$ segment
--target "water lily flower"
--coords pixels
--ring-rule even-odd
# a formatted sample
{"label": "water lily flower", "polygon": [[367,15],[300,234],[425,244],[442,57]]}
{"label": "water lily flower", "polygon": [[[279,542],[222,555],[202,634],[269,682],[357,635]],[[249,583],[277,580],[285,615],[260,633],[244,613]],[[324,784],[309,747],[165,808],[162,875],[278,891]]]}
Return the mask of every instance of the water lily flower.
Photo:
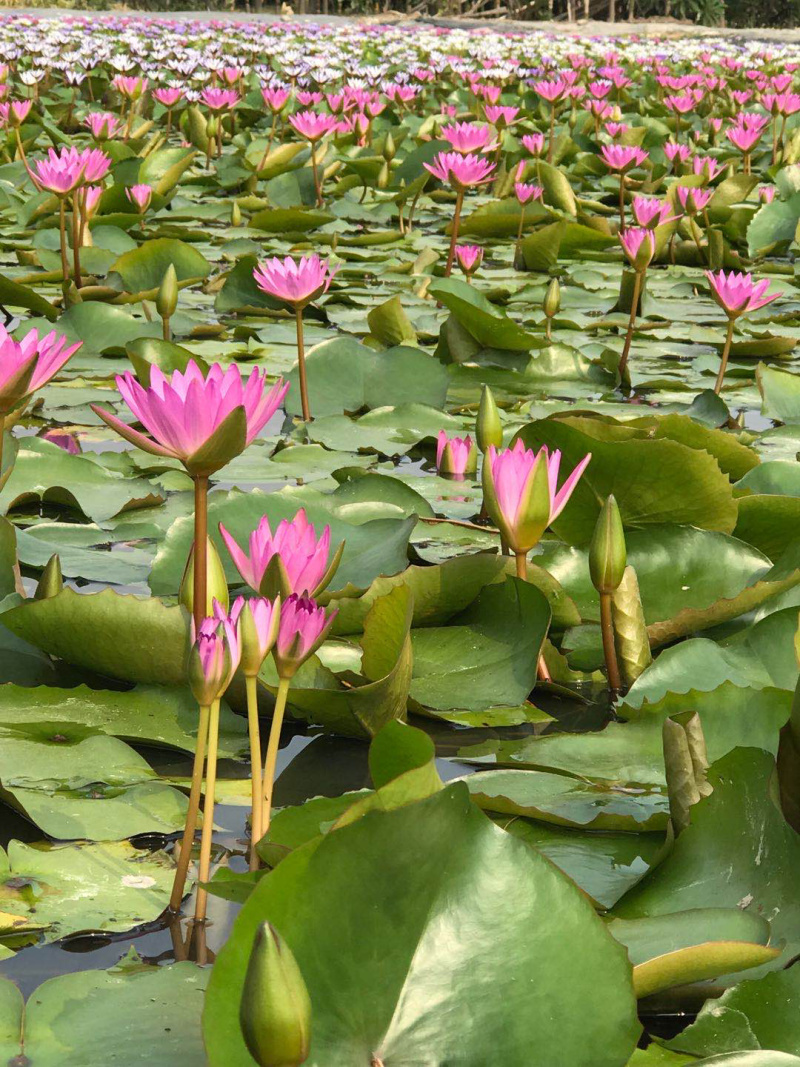
{"label": "water lily flower", "polygon": [[706,271],[706,277],[711,288],[712,297],[728,316],[728,328],[721,358],[721,363],[714,390],[718,395],[721,391],[733,338],[733,332],[736,319],[745,314],[760,309],[781,296],[781,292],[769,292],[770,284],[769,278],[755,283],[751,274],[720,271],[718,272]]}
{"label": "water lily flower", "polygon": [[208,707],[223,696],[228,687],[239,664],[241,651],[238,629],[234,620],[226,614],[216,600],[214,616],[206,617],[197,628],[192,620],[192,643],[189,655],[188,670],[189,683],[196,701],[200,707]]}
{"label": "water lily flower", "polygon": [[300,667],[319,647],[327,637],[339,610],[334,610],[329,614],[311,598],[292,594],[282,603],[280,623],[277,640],[273,650],[273,656],[280,679],[289,681]]}
{"label": "water lily flower", "polygon": [[221,522],[219,527],[221,536],[242,579],[256,592],[273,597],[278,593],[286,597],[292,593],[314,596],[318,596],[332,580],[341,557],[344,545],[340,545],[333,558],[329,560],[331,531],[327,524],[318,538],[314,526],[308,520],[304,509],[300,509],[291,521],[281,520],[273,533],[267,516],[262,517],[256,529],[250,534],[247,554]]}
{"label": "water lily flower", "polygon": [[641,227],[654,228],[676,220],[677,216],[672,213],[672,208],[669,201],[643,196],[635,196],[632,201],[632,212],[637,225]]}
{"label": "water lily flower", "polygon": [[688,215],[693,216],[703,212],[707,206],[715,190],[696,187],[677,186],[677,195],[683,209]]}
{"label": "water lily flower", "polygon": [[202,102],[213,112],[219,114],[230,110],[238,104],[241,98],[237,90],[209,87],[202,90],[201,95]]}
{"label": "water lily flower", "polygon": [[464,197],[467,188],[473,187],[489,181],[496,165],[482,156],[475,154],[462,155],[457,152],[439,152],[432,163],[423,163],[424,167],[438,180],[451,183],[456,191],[456,203],[453,216],[451,238],[445,270],[445,277],[449,277],[452,271]]}
{"label": "water lily flower", "polygon": [[153,193],[153,188],[149,184],[143,183],[139,183],[125,189],[126,196],[131,203],[135,205],[140,214],[144,215],[150,205]]}
{"label": "water lily flower", "polygon": [[436,460],[437,471],[441,476],[463,479],[466,475],[475,473],[477,469],[477,448],[471,436],[464,438],[448,436],[445,430],[441,430],[438,434]]}
{"label": "water lily flower", "polygon": [[450,143],[453,151],[463,155],[468,155],[478,152],[488,152],[494,150],[497,146],[494,132],[489,126],[463,122],[442,126],[440,133],[442,138]]}
{"label": "water lily flower", "polygon": [[618,235],[623,251],[631,264],[637,272],[643,272],[651,262],[655,251],[655,238],[652,230],[644,227],[630,227]]}
{"label": "water lily flower", "polygon": [[768,204],[773,202],[776,191],[776,187],[772,185],[767,185],[758,187],[758,192],[759,199],[762,204]]}
{"label": "water lily flower", "polygon": [[289,386],[281,379],[267,391],[266,373],[255,368],[244,384],[237,365],[224,369],[215,363],[205,377],[194,360],[189,360],[185,371],[175,370],[168,379],[157,365],[151,368],[149,387],[144,388],[130,371],[116,377],[116,382],[123,399],[137,420],[151,436],[147,436],[94,403],[91,408],[111,428],[132,444],[151,454],[180,460],[193,477],[206,477],[222,467],[250,444],[279,407]]}
{"label": "water lily flower", "polygon": [[545,445],[537,452],[527,448],[519,438],[512,448],[498,450],[492,445],[488,448],[483,468],[483,488],[487,511],[499,529],[504,540],[515,555],[524,557],[538,543],[548,526],[561,514],[591,458],[591,453],[584,457],[569,475],[560,490],[557,486],[561,457],[560,451],[550,452]]}
{"label": "water lily flower", "polygon": [[120,122],[117,116],[109,112],[94,112],[87,115],[84,121],[85,125],[89,128],[93,136],[96,141],[103,141],[108,139],[114,137],[120,126]]}
{"label": "water lily flower", "polygon": [[523,205],[538,199],[542,199],[544,190],[541,186],[533,183],[516,182],[514,186],[515,195],[518,202]]}
{"label": "water lily flower", "polygon": [[69,346],[66,336],[57,334],[55,329],[41,338],[35,328],[30,330],[19,343],[0,324],[0,456],[2,456],[2,423],[12,410],[53,378],[81,346],[82,341]]}
{"label": "water lily flower", "polygon": [[334,128],[336,121],[332,115],[325,113],[318,113],[310,110],[306,110],[289,116],[289,122],[296,131],[305,139],[313,144],[321,139]]}
{"label": "water lily flower", "polygon": [[457,245],[455,251],[455,256],[460,268],[469,281],[474,274],[479,268],[483,259],[483,250],[480,246],[474,245]]}
{"label": "water lily flower", "polygon": [[169,86],[154,89],[152,94],[155,100],[160,103],[167,109],[173,108],[184,96],[184,90],[176,86]]}
{"label": "water lily flower", "polygon": [[613,144],[602,146],[600,154],[602,160],[609,169],[623,174],[635,167],[640,166],[648,157],[648,152],[637,146],[632,146]]}
{"label": "water lily flower", "polygon": [[523,147],[534,157],[540,157],[544,149],[545,139],[542,133],[536,132],[536,133],[524,135],[522,138]]}

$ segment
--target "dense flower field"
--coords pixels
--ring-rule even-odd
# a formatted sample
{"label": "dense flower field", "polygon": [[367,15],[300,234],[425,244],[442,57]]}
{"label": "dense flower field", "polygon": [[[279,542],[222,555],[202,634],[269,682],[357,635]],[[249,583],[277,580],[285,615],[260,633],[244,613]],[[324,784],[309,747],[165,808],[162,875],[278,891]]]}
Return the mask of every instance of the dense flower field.
{"label": "dense flower field", "polygon": [[53,21],[0,19],[0,700],[0,1061],[38,1067],[253,1067],[683,1067],[800,1067],[800,706],[796,705],[800,571],[800,377],[793,368],[800,318],[794,261],[800,211],[800,49],[714,39],[619,40],[393,27],[72,18]]}

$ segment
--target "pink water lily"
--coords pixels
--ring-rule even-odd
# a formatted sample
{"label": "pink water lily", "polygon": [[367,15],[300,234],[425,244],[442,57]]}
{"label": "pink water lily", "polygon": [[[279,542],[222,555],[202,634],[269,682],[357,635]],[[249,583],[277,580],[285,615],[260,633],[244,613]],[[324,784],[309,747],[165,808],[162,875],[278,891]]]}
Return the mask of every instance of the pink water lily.
{"label": "pink water lily", "polygon": [[[245,675],[256,676],[276,640],[280,616],[280,597],[271,600],[264,597],[245,598],[239,595],[231,606],[229,618],[237,626],[241,649],[240,665]],[[224,607],[215,601],[216,615],[221,620],[224,616]]]}
{"label": "pink water lily", "polygon": [[263,100],[265,104],[273,114],[278,114],[283,111],[290,98],[290,90],[281,88],[274,88],[262,86],[261,91]]}
{"label": "pink water lily", "polygon": [[240,95],[235,89],[204,88],[201,93],[201,100],[212,112],[221,113],[232,109],[240,102]]}
{"label": "pink water lily", "polygon": [[258,265],[252,273],[259,288],[266,293],[295,307],[303,307],[327,291],[339,268],[331,268],[329,262],[320,258],[317,254],[301,256],[297,261],[288,255],[284,260],[274,257]]}
{"label": "pink water lily", "polygon": [[289,122],[302,137],[313,143],[320,140],[328,133],[332,131],[336,124],[336,119],[332,115],[325,113],[317,113],[309,109],[289,116]]}
{"label": "pink water lily", "polygon": [[64,147],[59,154],[50,147],[46,159],[33,161],[32,177],[40,190],[51,192],[60,197],[67,197],[83,182],[88,161],[83,153],[79,153],[74,147],[68,148]]}
{"label": "pink water lily", "polygon": [[458,152],[439,152],[432,163],[423,163],[424,167],[441,182],[452,184],[458,192],[487,182],[495,169],[495,164],[489,161],[485,157],[475,154],[469,154],[463,155]]}
{"label": "pink water lily", "polygon": [[634,196],[632,203],[632,213],[637,224],[642,227],[653,228],[676,220],[678,216],[674,215],[669,201],[643,196]]}
{"label": "pink water lily", "polygon": [[545,138],[543,133],[536,132],[536,133],[524,135],[522,141],[523,146],[532,156],[537,157],[541,156],[545,145]]}
{"label": "pink water lily", "polygon": [[238,629],[235,620],[228,615],[218,601],[214,601],[214,615],[204,618],[198,628],[191,622],[191,649],[189,655],[188,675],[193,694],[200,706],[207,707],[224,694],[239,664],[241,651]]}
{"label": "pink water lily", "polygon": [[677,192],[678,198],[685,212],[689,215],[695,215],[705,210],[714,193],[714,189],[709,189],[681,186],[677,186]]}
{"label": "pink water lily", "polygon": [[[194,360],[189,360],[185,371],[175,370],[168,379],[156,365],[150,369],[150,387],[144,388],[130,371],[116,377],[116,382],[123,399],[135,417],[152,436],[147,436],[96,405],[91,406],[104,422],[132,444],[152,454],[179,459],[191,474],[207,476],[223,466],[253,440],[279,407],[289,386],[280,380],[267,391],[266,373],[255,368],[244,384],[238,367],[234,365],[224,371],[219,364],[214,364],[205,377]],[[226,441],[221,453],[214,446],[220,430],[237,408],[242,410],[245,422],[244,433]]]}
{"label": "pink water lily", "polygon": [[87,115],[84,121],[85,125],[89,128],[95,140],[100,141],[106,140],[115,136],[120,127],[120,122],[118,117],[112,113],[108,112],[94,112]]}
{"label": "pink water lily", "polygon": [[474,245],[456,245],[455,252],[456,259],[462,272],[469,278],[475,273],[480,266],[483,259],[483,250],[480,246]]}
{"label": "pink water lily", "polygon": [[752,275],[721,270],[716,274],[710,271],[705,272],[711,288],[711,295],[728,316],[735,318],[765,306],[781,296],[781,292],[768,292],[771,283],[768,278],[755,283]]}
{"label": "pink water lily", "polygon": [[[265,577],[274,558],[280,559],[281,575],[287,586],[281,590],[284,596],[290,593],[318,595],[333,576],[330,558],[331,529],[327,524],[318,538],[314,525],[308,521],[305,510],[301,508],[291,521],[281,520],[273,533],[267,516],[262,517],[256,529],[250,534],[247,554],[221,522],[220,533],[233,561],[243,580],[257,592],[264,592]],[[275,581],[276,587],[283,583]]]}
{"label": "pink water lily", "polygon": [[125,189],[126,196],[131,203],[135,205],[137,209],[141,214],[145,213],[150,205],[153,193],[153,189],[149,184],[139,183]]}
{"label": "pink water lily", "polygon": [[544,189],[539,185],[532,183],[516,182],[514,186],[514,190],[517,201],[522,205],[524,205],[538,199],[542,199]]}
{"label": "pink water lily", "polygon": [[471,436],[463,438],[455,436],[449,437],[444,429],[438,433],[436,460],[437,471],[440,475],[461,478],[468,474],[474,474],[477,468],[477,448]]}
{"label": "pink water lily", "polygon": [[155,100],[162,104],[165,107],[169,109],[175,106],[184,96],[184,91],[181,87],[170,86],[154,89],[152,94]]}
{"label": "pink water lily", "polygon": [[655,237],[652,230],[644,227],[630,227],[618,235],[623,251],[633,267],[638,271],[644,271],[650,263],[655,253]]}
{"label": "pink water lily", "polygon": [[442,126],[440,133],[442,138],[450,143],[452,150],[460,154],[467,155],[479,152],[489,152],[497,147],[495,133],[489,126],[463,122]]}
{"label": "pink water lily", "polygon": [[326,638],[337,614],[336,609],[327,615],[324,607],[318,606],[312,598],[298,596],[293,594],[282,603],[280,623],[277,641],[272,652],[280,679],[290,679],[304,662],[316,651]]}
{"label": "pink water lily", "polygon": [[31,329],[19,343],[0,324],[0,416],[4,417],[25,398],[31,395],[51,380],[81,346],[82,341],[69,346],[65,336],[56,334],[55,330],[40,338],[37,329]]}
{"label": "pink water lily", "polygon": [[600,154],[602,160],[610,169],[622,173],[639,166],[648,158],[648,152],[636,146],[630,146],[614,144],[602,146]]}
{"label": "pink water lily", "polygon": [[483,468],[484,497],[487,509],[506,542],[515,554],[526,554],[536,545],[547,528],[562,512],[591,458],[591,453],[584,457],[568,476],[561,488],[557,488],[561,454],[558,450],[551,453],[545,445],[537,452],[527,448],[519,438],[512,448],[498,450],[492,444],[487,451]]}

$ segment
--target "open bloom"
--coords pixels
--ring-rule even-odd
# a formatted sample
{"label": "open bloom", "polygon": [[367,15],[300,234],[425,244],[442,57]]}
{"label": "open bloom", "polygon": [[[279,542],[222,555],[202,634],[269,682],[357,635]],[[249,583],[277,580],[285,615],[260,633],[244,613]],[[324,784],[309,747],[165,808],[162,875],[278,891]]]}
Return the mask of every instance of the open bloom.
{"label": "open bloom", "polygon": [[202,91],[201,96],[202,101],[212,112],[219,113],[230,110],[238,104],[240,99],[238,91],[231,89],[207,88]]}
{"label": "open bloom", "polygon": [[330,544],[330,528],[327,524],[318,538],[314,526],[308,520],[304,509],[300,509],[292,519],[279,522],[273,535],[268,518],[264,516],[249,537],[249,554],[245,553],[224,525],[220,524],[220,533],[233,561],[243,580],[255,591],[264,593],[279,590],[285,596],[291,593],[317,595],[330,583],[341,556],[341,547],[335,555],[333,561],[329,562]]}
{"label": "open bloom", "polygon": [[471,277],[480,266],[483,258],[483,250],[480,246],[474,245],[457,245],[455,249],[455,256],[460,268],[467,277]]}
{"label": "open bloom", "polygon": [[640,196],[635,196],[632,201],[632,210],[634,218],[638,225],[643,227],[652,228],[674,221],[677,216],[673,215],[671,206],[668,201],[655,198]]}
{"label": "open bloom", "polygon": [[648,152],[636,146],[630,146],[615,144],[603,145],[600,154],[603,161],[610,169],[623,173],[634,167],[640,166],[648,156]]}
{"label": "open bloom", "polygon": [[474,154],[461,155],[457,152],[439,152],[435,158],[432,164],[424,163],[424,167],[441,182],[449,182],[458,190],[462,191],[466,188],[482,184],[489,180],[495,168],[495,164],[488,161],[485,157]]}
{"label": "open bloom", "polygon": [[520,205],[524,205],[535,200],[542,198],[544,189],[540,186],[533,183],[515,182],[514,189],[516,198]]}
{"label": "open bloom", "polygon": [[474,474],[477,468],[477,449],[473,440],[469,435],[465,438],[453,437],[448,437],[446,431],[442,430],[438,433],[436,461],[437,472],[442,475],[462,478],[467,474]]}
{"label": "open bloom", "polygon": [[322,259],[315,253],[296,260],[288,256],[282,261],[278,256],[267,260],[254,269],[253,275],[258,286],[264,292],[297,308],[302,308],[328,290],[338,268],[332,269],[328,261]]}
{"label": "open bloom", "polygon": [[188,670],[189,681],[194,697],[201,706],[209,706],[224,694],[239,664],[241,652],[238,628],[234,620],[226,614],[219,602],[214,601],[214,615],[204,619],[196,631],[193,619],[191,629],[192,645],[189,653]]}
{"label": "open bloom", "polygon": [[60,197],[67,197],[83,182],[87,163],[86,158],[74,148],[62,148],[60,154],[50,147],[46,159],[33,161],[33,179],[40,190],[51,192]]}
{"label": "open bloom", "polygon": [[640,227],[630,227],[619,233],[619,238],[623,251],[635,270],[642,272],[648,267],[655,253],[655,238],[652,230]]}
{"label": "open bloom", "polygon": [[337,124],[335,117],[326,113],[319,114],[309,109],[289,116],[289,122],[300,135],[311,143],[318,141],[328,133],[332,131]]}
{"label": "open bloom", "polygon": [[727,130],[727,137],[738,149],[744,153],[750,153],[761,139],[762,131],[761,127],[748,127],[742,124],[733,127]]}
{"label": "open bloom", "polygon": [[0,324],[0,415],[4,416],[18,404],[52,379],[78,349],[82,341],[68,347],[66,337],[53,331],[40,339],[37,329],[31,329],[19,343]]}
{"label": "open bloom", "polygon": [[550,454],[545,445],[537,453],[525,447],[519,438],[511,449],[498,450],[492,445],[488,448],[483,467],[483,481],[484,497],[487,509],[509,547],[516,553],[526,553],[536,545],[547,528],[558,516],[566,505],[591,457],[591,453],[584,457],[567,478],[559,491],[557,486],[561,455],[560,450]]}
{"label": "open bloom", "polygon": [[303,663],[316,651],[326,638],[338,611],[333,611],[327,616],[324,608],[317,605],[313,599],[292,595],[282,604],[277,643],[272,651],[279,676],[283,679],[290,679]]}
{"label": "open bloom", "polygon": [[494,131],[489,126],[463,122],[445,125],[441,129],[441,137],[449,142],[454,152],[466,155],[478,152],[488,152],[497,147]]}
{"label": "open bloom", "polygon": [[705,272],[711,288],[711,296],[730,318],[736,318],[743,314],[757,310],[781,296],[781,292],[768,292],[770,285],[769,278],[755,283],[751,274],[720,271],[716,274],[710,271]]}
{"label": "open bloom", "polygon": [[512,123],[519,112],[519,107],[509,106],[487,105],[484,109],[485,116],[489,122],[498,129],[502,129]]}
{"label": "open bloom", "polygon": [[95,140],[100,141],[113,137],[119,128],[120,124],[118,117],[112,113],[108,112],[94,112],[87,115],[84,121],[85,125],[89,128]]}
{"label": "open bloom", "polygon": [[[234,601],[230,610],[230,619],[237,625],[241,648],[240,664],[244,675],[256,676],[263,662],[276,641],[280,616],[280,597],[271,600],[263,597],[247,599],[240,595]],[[220,620],[224,615],[224,608],[215,600],[215,613]]]}
{"label": "open bloom", "polygon": [[140,183],[125,189],[128,200],[135,205],[138,211],[142,214],[146,212],[151,202],[153,190],[150,185],[144,183]]}
{"label": "open bloom", "polygon": [[678,198],[685,212],[690,216],[697,214],[705,209],[713,195],[714,189],[695,188],[683,186],[678,186],[677,191]]}
{"label": "open bloom", "polygon": [[152,94],[154,98],[166,108],[171,108],[183,98],[184,92],[180,87],[171,86],[154,89]]}
{"label": "open bloom", "polygon": [[285,107],[290,97],[290,90],[279,88],[270,88],[262,86],[261,91],[263,99],[265,104],[273,114],[279,114]]}
{"label": "open bloom", "polygon": [[687,145],[668,141],[663,146],[664,153],[673,165],[677,162],[681,163],[685,162],[691,155],[691,147]]}
{"label": "open bloom", "polygon": [[136,76],[131,76],[120,74],[115,77],[112,82],[112,86],[122,95],[130,100],[138,100],[144,93],[147,89],[149,79]]}
{"label": "open bloom", "polygon": [[523,146],[532,156],[536,157],[541,156],[545,146],[545,138],[543,133],[535,133],[522,136],[522,142]]}
{"label": "open bloom", "polygon": [[149,388],[144,388],[130,371],[116,377],[117,386],[124,400],[136,418],[152,436],[148,437],[96,405],[91,406],[105,423],[131,443],[152,454],[179,459],[193,476],[207,476],[222,467],[251,442],[275,412],[285,396],[289,384],[280,380],[266,392],[266,374],[255,368],[243,384],[238,366],[234,365],[225,370],[218,364],[212,366],[206,377],[194,361],[190,360],[184,372],[175,370],[169,380],[157,366],[151,367]]}

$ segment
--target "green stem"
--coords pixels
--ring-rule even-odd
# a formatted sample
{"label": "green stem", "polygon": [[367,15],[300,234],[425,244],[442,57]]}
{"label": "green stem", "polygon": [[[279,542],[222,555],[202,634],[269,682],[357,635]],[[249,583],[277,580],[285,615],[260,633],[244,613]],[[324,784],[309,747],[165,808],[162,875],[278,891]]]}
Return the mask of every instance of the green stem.
{"label": "green stem", "polygon": [[302,417],[305,422],[311,421],[311,417],[308,392],[305,361],[302,307],[295,307],[299,380],[301,399]]}
{"label": "green stem", "polygon": [[316,157],[316,142],[310,142],[311,154],[311,159],[317,207],[321,207],[323,204],[322,191],[318,173],[318,169]]}
{"label": "green stem", "polygon": [[65,199],[60,197],[59,223],[62,276],[62,289],[65,294],[68,287],[70,274],[67,252],[66,223],[66,216]]}
{"label": "green stem", "polygon": [[547,158],[547,163],[552,164],[554,151],[554,131],[556,107],[555,102],[551,102],[551,110],[549,130],[549,136]]}
{"label": "green stem", "polygon": [[189,800],[186,819],[169,907],[174,913],[179,911],[184,892],[185,883],[192,852],[202,789],[202,775],[207,737],[210,710],[208,706],[200,706],[198,728]]}
{"label": "green stem", "polygon": [[729,318],[725,343],[721,358],[721,362],[714,390],[715,394],[719,395],[723,385],[725,373],[728,361],[733,338],[734,322],[734,318]]}
{"label": "green stem", "polygon": [[[523,552],[515,552],[515,558],[516,574],[517,578],[526,581],[528,580],[527,563],[527,553]],[[539,680],[547,681],[551,681],[551,677],[543,656],[540,653],[537,663],[537,676]]]}
{"label": "green stem", "polygon": [[263,792],[262,835],[267,833],[270,826],[275,774],[281,731],[290,685],[290,679],[280,678],[269,736],[263,776]]}
{"label": "green stem", "polygon": [[635,276],[630,315],[627,331],[622,354],[620,360],[618,369],[621,377],[623,377],[627,366],[638,307],[642,284],[643,276],[643,272],[636,271]]}
{"label": "green stem", "polygon": [[700,242],[700,230],[693,216],[690,219],[690,224],[693,236],[700,260],[704,265],[708,266],[708,260]]}
{"label": "green stem", "polygon": [[72,233],[73,255],[73,274],[76,287],[80,288],[82,284],[80,260],[80,224],[79,201],[79,189],[73,193],[72,206]]}
{"label": "green stem", "polygon": [[609,686],[612,691],[619,691],[622,687],[617,659],[612,618],[612,598],[610,593],[600,593],[601,628],[603,648]]}
{"label": "green stem", "polygon": [[[209,882],[213,835],[219,723],[220,700],[215,700],[210,709],[208,732],[208,751],[206,765],[206,783],[200,857],[198,875],[198,883]],[[207,891],[198,884],[195,908],[195,923],[205,922],[207,905]]]}
{"label": "green stem", "polygon": [[519,255],[525,216],[525,208],[523,204],[520,204],[520,215],[512,262],[512,266],[515,266]]}
{"label": "green stem", "polygon": [[193,615],[197,633],[206,614],[207,608],[207,513],[208,476],[199,475],[194,477],[194,559],[193,588]]}
{"label": "green stem", "polygon": [[464,196],[464,189],[460,188],[457,192],[457,197],[452,226],[452,232],[445,272],[445,278],[451,275],[460,223],[460,219]]}
{"label": "green stem", "polygon": [[251,768],[251,796],[252,800],[251,819],[251,845],[250,870],[257,870],[260,865],[256,846],[261,837],[262,813],[261,745],[258,712],[257,679],[256,675],[246,675],[245,679],[246,685],[247,707]]}
{"label": "green stem", "polygon": [[620,217],[619,228],[621,234],[625,229],[625,180],[624,174],[620,171],[619,194],[619,219]]}

